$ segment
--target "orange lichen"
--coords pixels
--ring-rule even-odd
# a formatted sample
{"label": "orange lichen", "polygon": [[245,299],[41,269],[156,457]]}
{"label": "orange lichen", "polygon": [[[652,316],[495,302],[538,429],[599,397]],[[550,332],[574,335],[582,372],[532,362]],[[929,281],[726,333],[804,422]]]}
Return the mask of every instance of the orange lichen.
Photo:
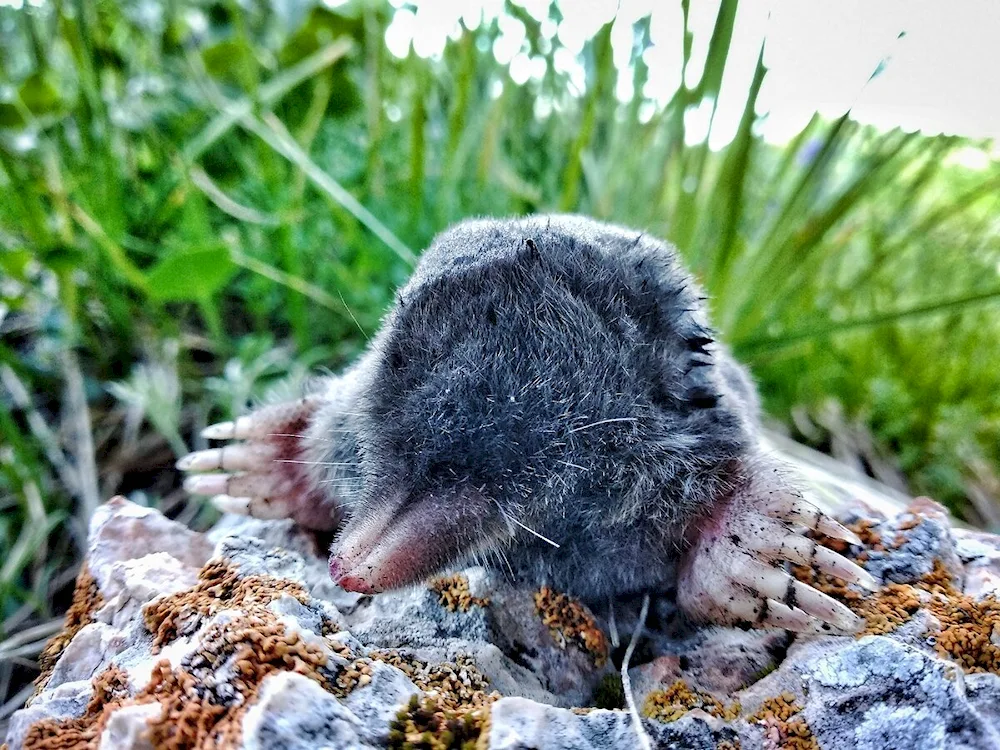
{"label": "orange lichen", "polygon": [[103,604],[103,597],[96,583],[85,563],[77,577],[71,604],[66,614],[63,629],[49,640],[39,657],[40,673],[35,682],[35,695],[43,689],[48,682],[57,661],[70,642],[80,630],[92,621],[93,615]]}
{"label": "orange lichen", "polygon": [[372,679],[371,659],[358,659],[343,668],[338,672],[332,692],[339,697],[345,697],[357,687],[369,684]]}
{"label": "orange lichen", "polygon": [[455,711],[484,708],[501,697],[497,691],[487,692],[490,683],[468,656],[459,656],[454,663],[429,664],[407,654],[394,650],[372,651],[370,659],[392,665],[404,673],[420,689],[439,701],[439,705],[444,709]]}
{"label": "orange lichen", "polygon": [[223,609],[244,609],[256,605],[265,605],[285,594],[292,596],[304,604],[308,599],[308,592],[297,582],[264,575],[255,575],[240,577],[237,570],[224,561],[214,560],[208,562],[199,573],[199,581],[193,588],[154,600],[143,609],[146,626],[154,635],[154,654],[164,644],[174,639],[185,629],[193,629],[201,619],[211,616]]}
{"label": "orange lichen", "polygon": [[153,747],[174,749],[232,747],[231,741],[238,741],[240,728],[232,716],[226,716],[229,711],[242,715],[245,705],[233,710],[198,694],[198,681],[194,675],[183,669],[173,670],[168,660],[163,660],[154,667],[150,682],[136,699],[136,703],[158,703],[162,706],[161,715],[148,722],[148,736]]}
{"label": "orange lichen", "polygon": [[920,583],[931,594],[928,608],[940,623],[940,631],[935,637],[935,648],[940,655],[955,661],[967,672],[991,672],[1000,675],[1000,601],[993,594],[978,601],[970,595],[958,592],[954,587],[948,574],[942,566]]}
{"label": "orange lichen", "polygon": [[101,734],[110,715],[128,699],[128,681],[126,673],[113,665],[93,679],[94,692],[82,715],[76,719],[62,720],[48,718],[34,723],[27,730],[23,745],[24,750],[88,750],[97,748]]}
{"label": "orange lichen", "polygon": [[797,702],[794,694],[786,692],[778,696],[765,699],[760,708],[747,719],[749,723],[763,725],[765,733],[765,746],[781,750],[819,750],[819,745],[804,717],[799,716],[802,708]]}
{"label": "orange lichen", "polygon": [[468,578],[462,574],[456,574],[449,576],[444,576],[433,579],[430,584],[430,588],[438,594],[440,605],[453,612],[459,611],[466,612],[473,606],[487,607],[491,601],[487,598],[473,597],[470,589]]}
{"label": "orange lichen", "polygon": [[912,618],[922,605],[915,586],[901,584],[886,584],[877,592],[872,595],[856,601],[855,611],[866,620],[862,635],[885,634],[893,631]]}
{"label": "orange lichen", "polygon": [[548,587],[543,587],[534,594],[535,610],[560,648],[564,648],[568,642],[573,643],[590,655],[597,667],[601,667],[606,663],[608,656],[608,643],[602,630],[598,628],[593,617],[587,608],[579,602],[564,594],[557,593]]}
{"label": "orange lichen", "polygon": [[305,603],[309,596],[298,583],[268,576],[239,577],[236,570],[218,561],[208,563],[202,570],[196,587],[157,600],[146,607],[144,615],[157,647],[177,636],[178,631],[223,609],[238,609],[242,613],[227,622],[214,624],[202,634],[198,650],[185,659],[184,666],[175,668],[165,659],[154,667],[149,683],[132,698],[124,690],[124,673],[112,668],[94,680],[94,696],[82,717],[68,721],[45,720],[31,727],[25,747],[48,750],[55,748],[96,748],[108,716],[120,707],[156,703],[163,707],[159,716],[148,721],[150,741],[154,747],[167,749],[198,748],[209,750],[239,745],[243,715],[255,701],[266,677],[278,671],[291,671],[305,675],[329,690],[328,653],[321,643],[343,656],[349,656],[349,650],[329,637],[317,636],[315,643],[307,643],[298,633],[289,632],[267,605],[285,593]]}
{"label": "orange lichen", "polygon": [[[149,684],[130,697],[124,672],[113,668],[94,680],[94,696],[82,717],[66,721],[44,720],[31,727],[25,747],[31,750],[59,750],[63,748],[96,748],[110,714],[125,706],[159,704],[161,712],[147,722],[150,745],[168,750],[187,748],[215,750],[239,745],[244,714],[258,699],[261,687],[268,676],[280,671],[299,672],[340,697],[372,680],[372,661],[382,661],[401,669],[427,695],[414,714],[397,720],[404,741],[434,728],[439,741],[461,738],[462,744],[446,744],[441,747],[466,747],[488,726],[489,706],[500,696],[496,691],[488,692],[488,682],[468,657],[459,657],[455,663],[429,664],[396,651],[376,652],[335,671],[328,659],[331,651],[347,659],[354,659],[349,649],[326,634],[316,635],[314,640],[289,631],[268,605],[285,593],[306,603],[309,597],[300,584],[267,576],[239,577],[238,572],[222,562],[209,562],[201,572],[196,587],[155,601],[143,613],[158,646],[224,609],[239,610],[231,620],[215,622],[200,634],[198,648],[177,668],[164,659],[154,667]],[[324,623],[324,631],[335,626]]]}
{"label": "orange lichen", "polygon": [[[169,662],[163,661],[157,666],[150,684],[136,700],[148,697],[161,703],[164,708],[159,718],[150,722],[150,735],[154,746],[160,748],[224,748],[238,745],[241,736],[243,715],[255,701],[266,677],[279,671],[292,671],[314,680],[322,686],[327,687],[326,675],[327,655],[319,645],[307,643],[296,633],[289,633],[273,614],[261,608],[254,613],[241,616],[228,623],[214,625],[203,637],[202,646],[188,661],[187,669],[171,670]],[[216,676],[222,668],[233,672],[224,682],[240,696],[234,700],[214,693],[207,678]]]}
{"label": "orange lichen", "polygon": [[[240,744],[243,714],[256,700],[260,687],[267,676],[278,671],[295,671],[327,686],[324,673],[327,657],[322,648],[304,643],[298,635],[288,633],[277,618],[248,615],[214,628],[206,635],[205,644],[191,659],[187,668],[174,669],[167,659],[154,666],[149,683],[134,697],[127,697],[125,674],[113,667],[94,680],[94,695],[82,717],[67,721],[44,720],[32,726],[25,741],[27,750],[54,750],[58,748],[96,749],[108,716],[123,706],[159,703],[162,708],[160,715],[148,721],[148,738],[154,747],[166,750],[228,748]],[[205,678],[216,673],[224,664],[235,674],[224,682],[238,694],[227,699],[215,694]]]}
{"label": "orange lichen", "polygon": [[691,688],[684,680],[678,679],[667,688],[651,692],[644,702],[642,713],[649,718],[664,722],[677,720],[690,711],[698,708],[715,717],[730,721],[739,715],[741,708],[739,703],[734,703],[727,707],[720,700],[708,693]]}
{"label": "orange lichen", "polygon": [[[850,588],[841,580],[825,574],[818,574],[807,566],[796,566],[791,570],[798,579],[846,604],[865,619],[865,626],[858,636],[890,633],[910,620],[922,608],[927,609],[941,625],[933,637],[935,649],[939,655],[957,662],[966,672],[990,672],[1000,674],[1000,601],[993,594],[978,600],[956,588],[953,575],[940,560],[935,560],[932,571],[913,584],[886,583],[875,593],[866,595]],[[865,549],[854,560],[865,561],[868,550],[886,550],[870,522],[859,522],[850,527],[861,536]],[[850,556],[845,542],[818,537],[822,544]],[[923,521],[917,513],[905,520],[898,527],[903,530],[915,528]]]}

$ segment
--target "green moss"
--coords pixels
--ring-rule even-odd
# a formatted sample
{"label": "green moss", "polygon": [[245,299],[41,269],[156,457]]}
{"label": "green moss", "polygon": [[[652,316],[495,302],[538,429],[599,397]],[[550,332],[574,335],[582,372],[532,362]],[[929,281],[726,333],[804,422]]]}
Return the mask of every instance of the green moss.
{"label": "green moss", "polygon": [[625,695],[620,675],[615,673],[604,676],[595,689],[591,702],[594,707],[604,709],[621,709],[625,707]]}

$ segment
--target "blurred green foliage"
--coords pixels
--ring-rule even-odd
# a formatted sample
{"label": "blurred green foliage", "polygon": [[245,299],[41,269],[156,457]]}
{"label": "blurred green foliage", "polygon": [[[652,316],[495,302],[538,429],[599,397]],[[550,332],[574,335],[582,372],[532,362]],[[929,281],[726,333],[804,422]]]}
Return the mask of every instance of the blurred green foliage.
{"label": "blurred green foliage", "polygon": [[[353,2],[339,8],[213,0],[64,0],[24,9],[0,8],[0,333],[0,616],[8,633],[52,614],[80,557],[86,522],[96,503],[116,492],[131,492],[192,523],[207,523],[209,511],[184,501],[171,465],[207,421],[231,416],[276,387],[292,388],[317,367],[339,368],[357,354],[411,268],[414,256],[438,230],[466,215],[572,210],[638,227],[675,242],[711,294],[715,321],[738,355],[753,367],[770,412],[795,435],[917,493],[929,493],[976,522],[998,525],[1000,415],[998,190],[1000,166],[975,171],[948,165],[948,153],[971,145],[962,139],[866,129],[845,116],[831,122],[817,117],[783,149],[768,145],[757,135],[756,99],[766,72],[761,55],[736,138],[720,152],[686,138],[685,114],[717,99],[729,52],[737,3],[722,3],[699,83],[681,87],[664,109],[642,99],[648,24],[634,26],[634,99],[618,101],[607,25],[583,49],[586,86],[576,91],[553,64],[558,45],[526,11],[510,3],[505,10],[524,24],[529,54],[546,60],[545,77],[517,84],[491,54],[496,22],[452,38],[440,59],[394,58],[383,44],[392,9],[381,2]],[[685,65],[693,45],[684,34]]]}

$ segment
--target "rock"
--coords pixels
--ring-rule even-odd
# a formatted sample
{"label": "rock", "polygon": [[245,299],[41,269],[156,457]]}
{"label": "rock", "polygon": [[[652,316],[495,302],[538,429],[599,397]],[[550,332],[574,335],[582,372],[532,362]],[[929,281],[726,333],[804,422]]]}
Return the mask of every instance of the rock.
{"label": "rock", "polygon": [[744,631],[739,629],[706,627],[686,639],[676,638],[670,643],[661,643],[658,650],[669,651],[630,671],[630,677],[637,704],[642,705],[651,693],[664,688],[683,678],[690,687],[714,695],[720,700],[755,682],[764,674],[774,669],[786,651],[789,636],[784,631]]}
{"label": "rock", "polygon": [[956,530],[956,551],[965,565],[965,571],[963,591],[973,597],[980,600],[987,596],[1000,597],[1000,538],[994,535],[966,530]]}
{"label": "rock", "polygon": [[[291,748],[385,748],[415,734],[491,748],[639,748],[633,717],[620,708],[624,701],[616,666],[626,643],[613,650],[606,617],[557,592],[516,586],[473,567],[418,587],[371,597],[345,593],[329,581],[324,551],[313,537],[289,522],[226,518],[210,534],[196,534],[152,511],[117,498],[100,508],[91,527],[86,573],[82,573],[68,629],[52,642],[52,664],[34,701],[11,717],[7,738],[10,750],[38,747],[42,733],[69,747],[87,736],[101,748],[157,749],[169,741],[192,747]],[[866,631],[857,638],[686,625],[667,596],[653,597],[649,621],[634,657],[629,680],[653,748],[907,748],[1000,748],[1000,604],[994,596],[1000,576],[1000,540],[990,535],[952,529],[938,506],[923,500],[893,518],[856,507],[844,516],[866,543],[849,552],[885,584],[875,595],[836,585],[829,590],[866,619]],[[638,603],[618,601],[613,610],[623,642],[635,631]]]}
{"label": "rock", "polygon": [[367,750],[379,747],[364,740],[365,727],[362,721],[332,695],[310,679],[292,672],[279,672],[266,680],[256,703],[247,713],[243,721],[243,747],[249,750],[270,750],[275,747],[284,750]]}
{"label": "rock", "polygon": [[115,497],[97,509],[90,522],[87,562],[90,573],[96,579],[101,591],[113,595],[115,590],[111,580],[115,563],[136,559],[158,552],[167,553],[184,566],[200,569],[212,554],[212,546],[205,536],[191,531],[181,524],[171,522],[154,509],[133,504],[122,497]]}
{"label": "rock", "polygon": [[385,663],[373,662],[371,666],[371,680],[368,684],[358,687],[345,698],[344,705],[361,721],[362,729],[359,734],[363,740],[377,747],[383,747],[388,738],[390,724],[397,714],[419,690],[401,671]]}
{"label": "rock", "polygon": [[949,747],[1000,748],[1000,736],[966,698],[960,674],[952,666],[884,636],[871,636],[801,665],[808,698],[803,714],[822,747],[849,747],[852,743],[861,748],[905,747],[911,750],[931,750]]}
{"label": "rock", "polygon": [[27,733],[32,725],[43,720],[71,720],[83,715],[93,692],[92,683],[88,680],[65,683],[54,687],[41,693],[25,708],[15,712],[11,718],[5,742],[11,750],[15,750],[23,746]]}
{"label": "rock", "polygon": [[[603,750],[607,748],[633,748],[642,747],[630,714],[621,711],[597,710],[581,714],[519,698],[503,698],[493,705],[488,743],[489,750],[534,750],[539,747],[548,750]],[[655,748],[683,748],[691,750],[716,750],[718,743],[715,734],[705,721],[691,717],[685,717],[669,725],[645,720],[644,727]]]}
{"label": "rock", "polygon": [[100,737],[98,750],[153,750],[154,746],[148,734],[148,723],[161,716],[164,707],[158,703],[149,703],[124,707],[111,714]]}
{"label": "rock", "polygon": [[994,731],[1000,733],[1000,675],[988,673],[967,675],[965,683],[967,699],[985,720],[989,722]]}
{"label": "rock", "polygon": [[868,553],[865,567],[879,582],[887,583],[911,584],[932,573],[936,565],[951,574],[955,582],[959,581],[962,567],[946,511],[943,507],[925,498],[918,498],[906,511],[892,518],[867,523],[871,533],[881,540]]}

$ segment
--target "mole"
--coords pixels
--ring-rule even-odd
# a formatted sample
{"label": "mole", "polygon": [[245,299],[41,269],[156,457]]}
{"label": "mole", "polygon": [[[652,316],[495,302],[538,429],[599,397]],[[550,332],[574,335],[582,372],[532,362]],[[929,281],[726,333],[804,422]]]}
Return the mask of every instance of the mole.
{"label": "mole", "polygon": [[476,561],[517,581],[545,584],[591,603],[625,595],[675,589],[679,608],[695,621],[802,631],[857,631],[862,621],[845,606],[788,574],[786,563],[804,565],[870,589],[875,581],[861,567],[811,539],[809,531],[860,545],[858,537],[805,499],[788,470],[761,445],[757,392],[747,372],[718,340],[706,316],[706,297],[670,245],[642,233],[580,216],[544,215],[525,218],[464,220],[434,238],[358,361],[340,375],[314,378],[301,399],[266,406],[203,431],[206,438],[233,442],[181,458],[188,492],[212,496],[221,510],[264,518],[290,517],[306,528],[336,531],[329,561],[330,576],[346,590],[371,594],[411,585],[452,567]]}

